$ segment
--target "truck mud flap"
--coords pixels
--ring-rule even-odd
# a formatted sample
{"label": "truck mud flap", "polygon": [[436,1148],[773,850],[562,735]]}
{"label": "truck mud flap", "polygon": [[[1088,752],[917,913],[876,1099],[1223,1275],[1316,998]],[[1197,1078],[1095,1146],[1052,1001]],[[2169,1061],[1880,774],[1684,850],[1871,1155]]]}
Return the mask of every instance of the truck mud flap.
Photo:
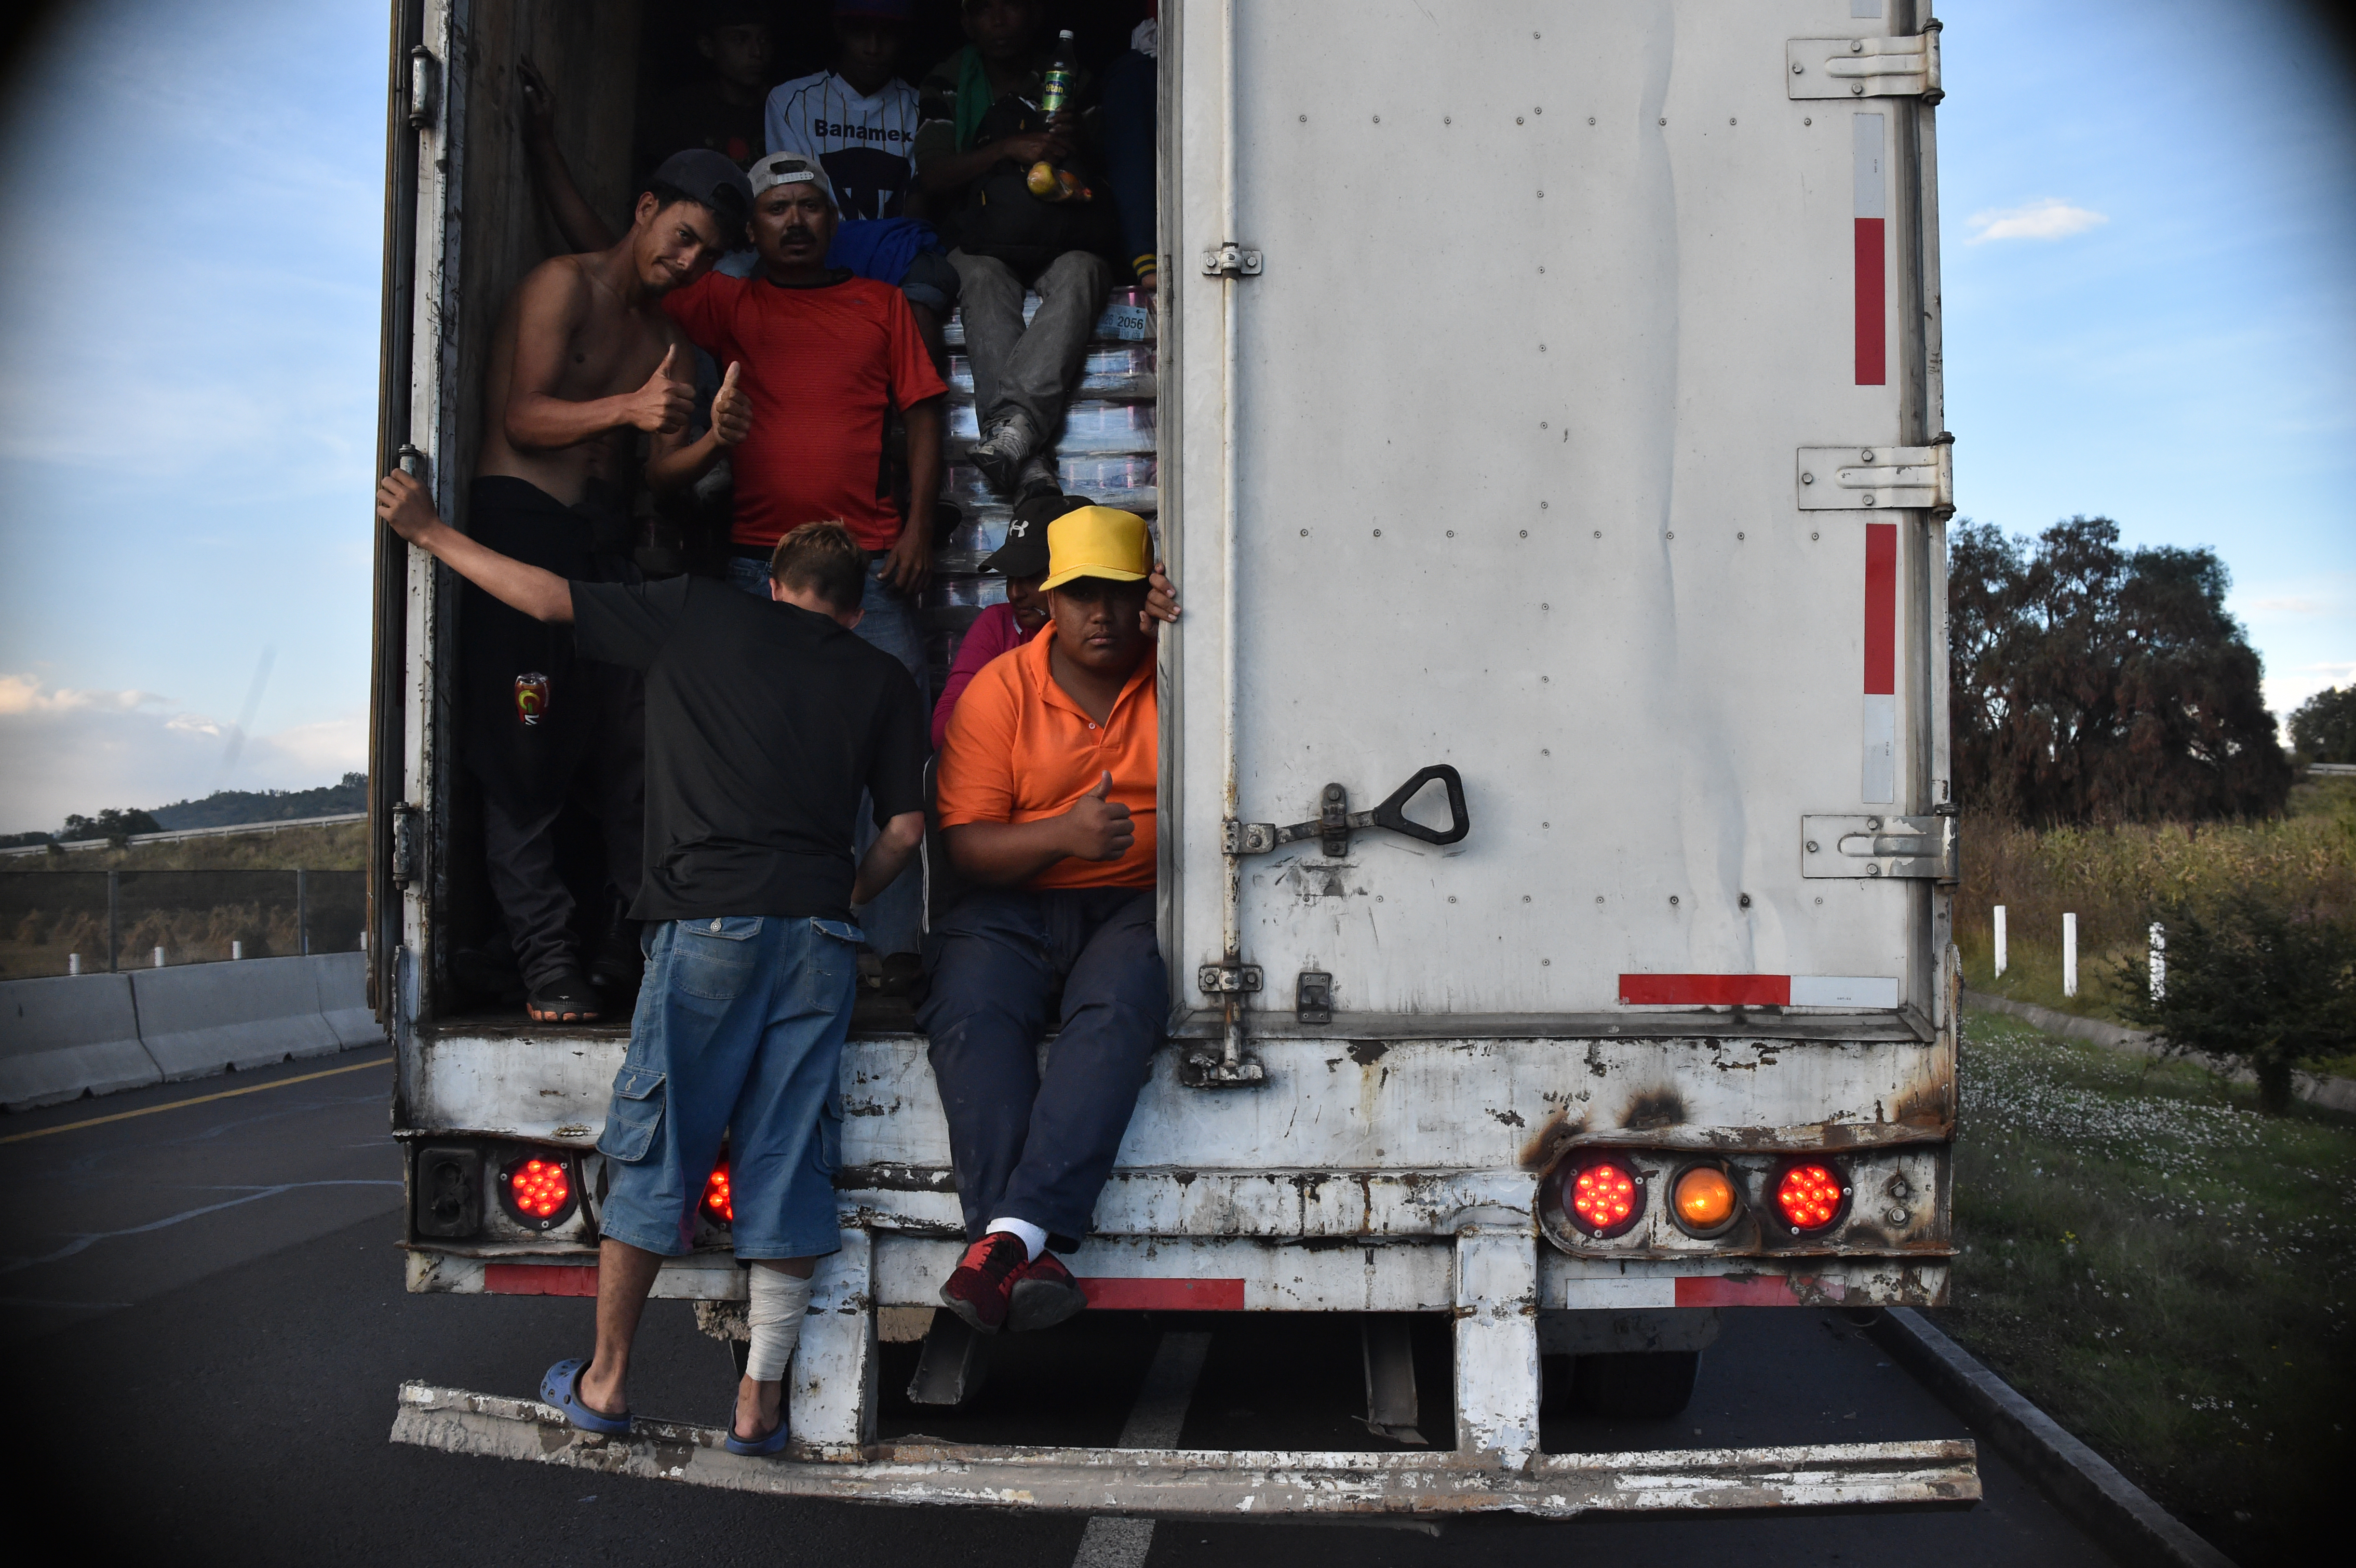
{"label": "truck mud flap", "polygon": [[1589,1513],[1969,1506],[1982,1497],[1974,1442],[1966,1440],[1538,1456],[1526,1470],[1507,1471],[1484,1454],[1303,1452],[983,1446],[915,1441],[873,1445],[856,1461],[739,1457],[725,1451],[722,1429],[640,1419],[626,1439],[574,1431],[553,1408],[533,1401],[411,1383],[402,1385],[391,1440],[455,1454],[552,1463],[594,1471],[777,1495],[902,1505],[956,1504],[1137,1516],[1445,1515],[1500,1511],[1558,1518]]}

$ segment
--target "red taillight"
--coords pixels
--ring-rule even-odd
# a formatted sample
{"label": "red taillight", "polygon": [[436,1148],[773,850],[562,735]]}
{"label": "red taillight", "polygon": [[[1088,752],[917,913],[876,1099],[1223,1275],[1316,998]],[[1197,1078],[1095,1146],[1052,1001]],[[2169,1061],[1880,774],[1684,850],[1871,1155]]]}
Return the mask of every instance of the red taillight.
{"label": "red taillight", "polygon": [[1631,1168],[1613,1160],[1602,1160],[1580,1167],[1567,1176],[1563,1192],[1564,1204],[1580,1228],[1594,1237],[1616,1236],[1631,1228],[1643,1211],[1643,1181]]}
{"label": "red taillight", "polygon": [[501,1203],[513,1218],[536,1230],[548,1230],[569,1216],[575,1207],[575,1191],[567,1162],[561,1158],[530,1156],[510,1160],[499,1172]]}
{"label": "red taillight", "polygon": [[1824,1231],[1838,1221],[1846,1207],[1849,1190],[1837,1170],[1818,1163],[1798,1163],[1785,1168],[1775,1189],[1775,1205],[1787,1228],[1802,1233]]}
{"label": "red taillight", "polygon": [[733,1223],[734,1215],[733,1198],[728,1161],[723,1157],[708,1178],[701,1205],[709,1216],[722,1222]]}

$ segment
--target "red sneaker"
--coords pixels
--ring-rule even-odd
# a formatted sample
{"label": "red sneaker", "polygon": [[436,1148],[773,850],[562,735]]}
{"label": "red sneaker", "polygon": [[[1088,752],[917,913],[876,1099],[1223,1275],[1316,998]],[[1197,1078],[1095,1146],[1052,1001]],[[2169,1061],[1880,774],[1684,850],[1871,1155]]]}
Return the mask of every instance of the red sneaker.
{"label": "red sneaker", "polygon": [[1085,1308],[1087,1300],[1075,1277],[1052,1252],[1043,1252],[1039,1257],[1014,1269],[1006,1328],[1017,1332],[1044,1329],[1066,1321]]}
{"label": "red sneaker", "polygon": [[969,1245],[939,1293],[943,1303],[977,1331],[987,1334],[997,1332],[1008,1315],[1012,1279],[1027,1262],[1027,1249],[1021,1238],[1006,1232],[991,1232]]}

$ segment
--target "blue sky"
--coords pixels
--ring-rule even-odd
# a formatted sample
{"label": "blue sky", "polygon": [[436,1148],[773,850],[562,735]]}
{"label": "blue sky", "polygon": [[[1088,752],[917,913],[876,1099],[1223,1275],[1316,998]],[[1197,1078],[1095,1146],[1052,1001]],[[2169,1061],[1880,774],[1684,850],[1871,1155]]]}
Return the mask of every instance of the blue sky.
{"label": "blue sky", "polygon": [[[381,0],[85,0],[0,97],[0,185],[11,197],[0,268],[0,831],[54,826],[66,811],[158,804],[220,787],[307,787],[363,765],[384,73]],[[2278,711],[2356,667],[2356,108],[2301,9],[2272,0],[2088,0],[2075,6],[1958,0],[1943,6],[1948,97],[1939,111],[1949,403],[1963,510],[2022,533],[2077,512],[2114,516],[2131,542],[2214,546],[2226,561]]]}

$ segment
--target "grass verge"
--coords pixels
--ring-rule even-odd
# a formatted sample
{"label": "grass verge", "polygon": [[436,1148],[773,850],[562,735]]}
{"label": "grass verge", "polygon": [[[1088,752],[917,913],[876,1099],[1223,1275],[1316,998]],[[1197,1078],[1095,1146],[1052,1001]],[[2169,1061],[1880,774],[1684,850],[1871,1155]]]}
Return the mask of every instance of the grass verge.
{"label": "grass verge", "polygon": [[2006,1018],[1970,1014],[1961,1061],[1962,1126],[1955,1152],[1955,1258],[1952,1306],[1938,1315],[1943,1327],[2008,1381],[2246,1568],[2297,1561],[2338,1535],[2356,1440],[2356,1337],[2349,1324],[2356,1267],[2356,1221],[2347,1200],[2356,1175],[2356,1125],[2304,1108],[2278,1119],[2259,1113],[2254,1093],[2184,1062],[2160,1064],[2058,1039]]}

